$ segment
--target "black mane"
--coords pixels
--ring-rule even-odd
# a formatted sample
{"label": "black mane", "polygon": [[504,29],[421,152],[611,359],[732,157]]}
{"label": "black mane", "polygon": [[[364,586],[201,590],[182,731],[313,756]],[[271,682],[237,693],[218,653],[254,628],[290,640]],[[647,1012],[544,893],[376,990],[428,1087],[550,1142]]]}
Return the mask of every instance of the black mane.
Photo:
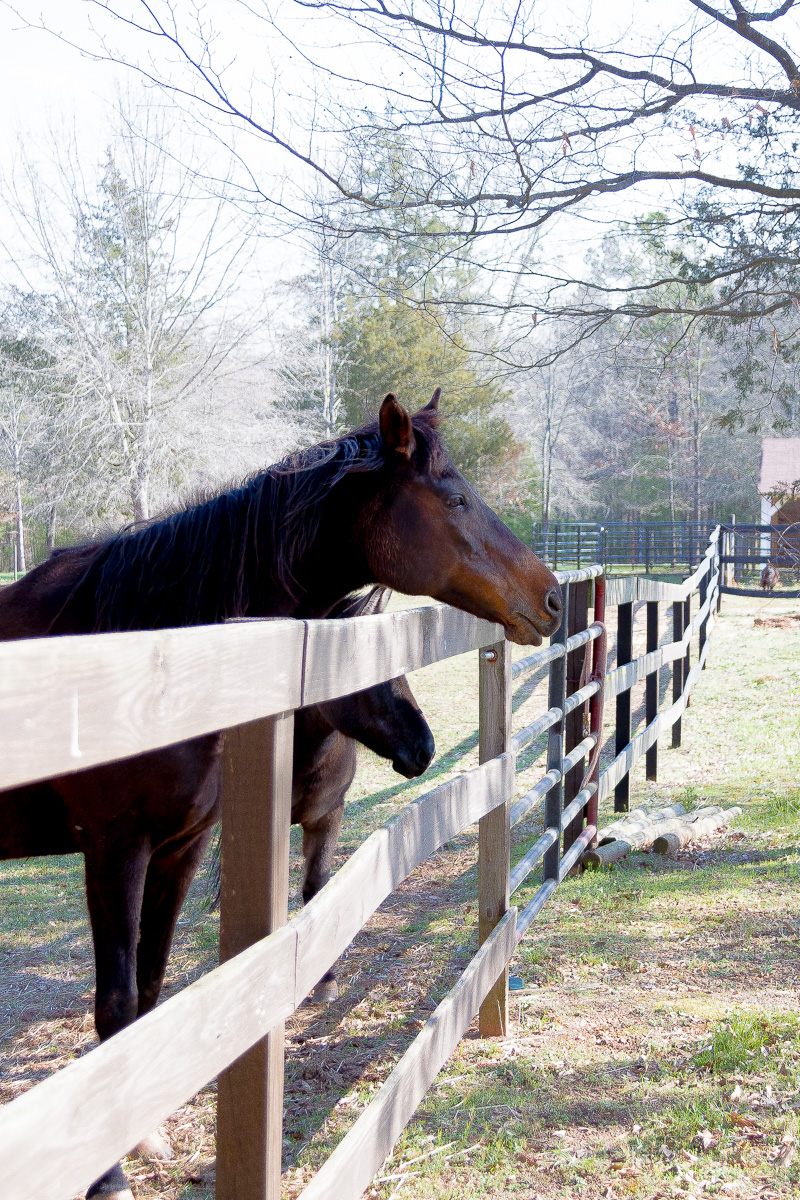
{"label": "black mane", "polygon": [[[341,437],[294,453],[236,488],[145,525],[130,527],[98,544],[70,597],[79,603],[85,599],[95,612],[94,631],[118,631],[213,623],[246,615],[265,593],[282,596],[292,605],[301,602],[303,591],[297,577],[298,567],[317,534],[331,490],[349,473],[379,472],[386,465],[385,452],[376,422]],[[432,422],[423,415],[414,419],[418,451],[431,465],[449,462]]]}

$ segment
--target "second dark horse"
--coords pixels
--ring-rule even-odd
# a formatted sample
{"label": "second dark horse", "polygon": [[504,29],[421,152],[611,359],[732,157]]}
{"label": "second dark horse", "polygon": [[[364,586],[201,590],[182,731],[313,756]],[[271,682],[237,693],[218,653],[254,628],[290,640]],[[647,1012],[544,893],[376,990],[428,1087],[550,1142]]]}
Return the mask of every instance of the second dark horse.
{"label": "second dark horse", "polygon": [[[305,867],[302,889],[303,903],[310,901],[328,881],[342,823],[345,796],[353,781],[357,763],[357,741],[388,760],[398,773],[410,779],[423,774],[436,752],[433,736],[404,676],[345,697],[296,711],[294,724],[291,822],[302,826]],[[330,617],[350,617],[383,612],[391,592],[378,586],[364,596],[349,598],[331,612]],[[315,987],[314,1000],[324,1003],[334,1000],[339,990],[333,970],[329,970]],[[217,839],[210,890],[218,903],[220,884],[219,843]]]}

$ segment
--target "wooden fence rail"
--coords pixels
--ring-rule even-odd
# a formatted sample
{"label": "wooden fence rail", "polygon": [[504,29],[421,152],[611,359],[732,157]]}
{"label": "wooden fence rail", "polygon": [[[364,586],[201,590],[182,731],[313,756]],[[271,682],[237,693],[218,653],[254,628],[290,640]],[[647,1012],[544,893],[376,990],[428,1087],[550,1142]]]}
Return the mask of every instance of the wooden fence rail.
{"label": "wooden fence rail", "polygon": [[[137,753],[215,729],[236,727],[226,739],[224,770],[221,965],[145,1017],[0,1110],[0,1156],[5,1200],[64,1200],[84,1188],[211,1079],[220,1074],[217,1195],[225,1200],[277,1200],[280,1190],[283,1024],[382,903],[412,870],[465,827],[479,822],[479,951],[355,1125],[303,1193],[304,1199],[360,1197],[476,1011],[484,1035],[507,1031],[507,966],[520,937],[596,835],[597,805],[681,714],[707,653],[707,643],[670,709],[655,716],[601,774],[594,750],[602,736],[604,605],[669,600],[681,613],[703,580],[706,599],[676,641],[617,669],[608,676],[606,693],[617,697],[670,662],[683,666],[692,638],[711,629],[718,577],[716,542],[712,541],[703,564],[683,585],[658,585],[648,580],[604,581],[599,567],[561,574],[567,615],[552,644],[513,665],[500,628],[441,606],[342,621],[246,621],[220,627],[11,643],[1,648],[0,725],[2,729],[1,788]],[[344,695],[455,654],[479,649],[480,765],[426,793],[366,840],[319,895],[286,924],[292,710],[303,705]],[[511,733],[511,681],[549,673],[548,712],[515,735]],[[547,734],[545,777],[515,802],[517,755]],[[544,807],[544,833],[512,869],[509,830],[539,806]],[[518,914],[509,901],[541,861],[542,884]]]}

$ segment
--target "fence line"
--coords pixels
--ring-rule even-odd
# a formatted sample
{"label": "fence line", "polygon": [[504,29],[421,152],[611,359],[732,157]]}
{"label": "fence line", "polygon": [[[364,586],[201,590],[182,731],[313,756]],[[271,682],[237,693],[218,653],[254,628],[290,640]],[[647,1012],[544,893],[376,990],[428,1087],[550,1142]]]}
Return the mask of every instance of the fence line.
{"label": "fence line", "polygon": [[443,605],[342,621],[248,620],[202,627],[33,639],[1,644],[0,723],[3,753],[0,757],[0,789],[85,768],[356,691],[498,640],[503,629]]}
{"label": "fence line", "polygon": [[[516,945],[554,890],[595,838],[598,801],[627,778],[634,763],[679,719],[705,660],[718,583],[718,543],[714,536],[699,569],[681,586],[642,580],[605,581],[599,566],[561,574],[566,617],[552,644],[513,665],[499,627],[440,606],[348,621],[247,621],[224,627],[11,643],[0,649],[2,661],[31,671],[32,701],[25,687],[0,684],[0,720],[11,751],[0,775],[3,787],[103,761],[102,738],[109,739],[109,711],[133,729],[105,749],[107,759],[136,752],[228,724],[237,726],[224,751],[222,942],[227,961],[124,1031],[0,1109],[0,1151],[6,1200],[61,1200],[85,1187],[220,1071],[217,1194],[223,1200],[276,1200],[280,1192],[283,1023],[375,911],[412,870],[465,827],[479,821],[479,951],[364,1112],[305,1191],[304,1198],[359,1196],[385,1157],[478,1008],[484,1035],[507,1029],[507,966]],[[264,793],[283,796],[291,782],[291,709],[347,693],[469,649],[480,648],[480,765],[426,793],[366,840],[320,893],[285,925],[285,876],[288,853],[288,805],[273,804],[265,822]],[[617,605],[621,613],[641,596],[651,606],[668,599],[684,617],[694,589],[702,592],[700,607],[670,646],[657,649],[608,676],[617,699],[643,677],[649,681],[669,661],[680,674],[680,689],[670,709],[654,717],[601,774],[595,750],[602,736],[605,604]],[[549,712],[511,735],[511,683],[543,669],[549,672]],[[547,732],[546,775],[512,804],[519,752]],[[510,864],[510,828],[543,804],[545,830],[512,870]],[[226,835],[254,828],[268,861],[266,872],[248,869],[246,857],[226,859]],[[542,861],[542,884],[518,914],[509,899]],[[694,634],[703,641],[695,669],[683,671]],[[255,926],[242,916],[252,897],[258,912]],[[47,671],[56,665],[48,720]],[[108,661],[119,652],[126,668],[119,671]],[[246,834],[228,840],[248,848]]]}
{"label": "fence line", "polygon": [[573,564],[579,568],[586,562],[598,562],[608,571],[616,567],[643,568],[647,574],[654,569],[679,569],[687,565],[691,569],[702,557],[709,538],[715,527],[714,522],[586,522],[557,521],[545,526],[537,522],[532,525],[532,547],[553,569]]}

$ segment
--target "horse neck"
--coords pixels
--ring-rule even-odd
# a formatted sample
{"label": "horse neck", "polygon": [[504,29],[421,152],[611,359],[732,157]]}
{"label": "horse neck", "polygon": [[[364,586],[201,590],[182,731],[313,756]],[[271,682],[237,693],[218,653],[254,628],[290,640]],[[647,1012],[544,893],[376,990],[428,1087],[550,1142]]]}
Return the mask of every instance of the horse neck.
{"label": "horse neck", "polygon": [[121,630],[215,623],[238,616],[321,616],[341,597],[368,581],[368,571],[351,535],[359,514],[351,498],[337,496],[341,483],[325,498],[323,516],[315,521],[299,555],[286,543],[287,529],[279,508],[280,485],[268,474],[250,485],[98,546],[94,557],[50,631]]}
{"label": "horse neck", "polygon": [[293,773],[295,782],[302,787],[306,784],[309,778],[314,779],[325,774],[332,755],[340,748],[340,743],[347,740],[334,727],[326,717],[320,706],[313,705],[295,712],[293,739]]}

